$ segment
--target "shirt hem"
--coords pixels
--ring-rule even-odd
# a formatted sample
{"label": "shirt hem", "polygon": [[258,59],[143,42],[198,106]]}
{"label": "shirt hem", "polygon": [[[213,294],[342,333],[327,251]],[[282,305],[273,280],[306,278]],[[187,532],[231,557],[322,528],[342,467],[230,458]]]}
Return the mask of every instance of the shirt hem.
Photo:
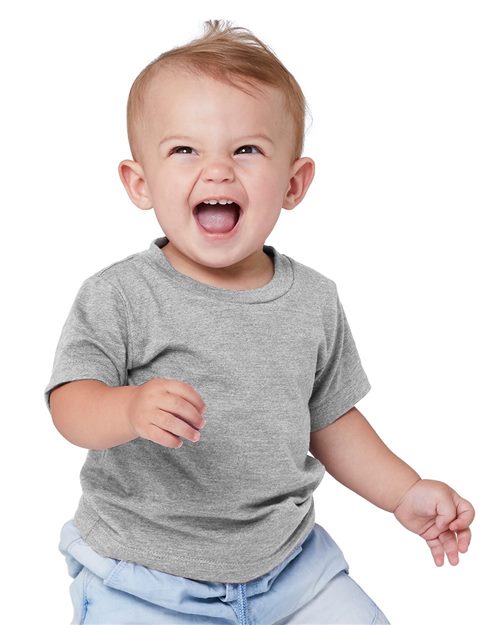
{"label": "shirt hem", "polygon": [[[96,512],[83,507],[81,502],[74,517],[74,523],[80,532],[85,541],[102,556],[130,562],[173,575],[206,582],[239,583],[246,583],[254,580],[268,573],[281,564],[306,538],[315,525],[314,501],[311,497],[311,506],[301,523],[303,527],[292,543],[286,543],[286,547],[282,549],[271,558],[261,558],[257,560],[258,564],[252,564],[242,571],[241,563],[236,565],[210,560],[210,567],[202,561],[187,557],[184,552],[180,558],[169,554],[147,554],[128,545],[124,545],[107,531],[102,520]],[[217,567],[217,573],[213,570],[214,563]]]}

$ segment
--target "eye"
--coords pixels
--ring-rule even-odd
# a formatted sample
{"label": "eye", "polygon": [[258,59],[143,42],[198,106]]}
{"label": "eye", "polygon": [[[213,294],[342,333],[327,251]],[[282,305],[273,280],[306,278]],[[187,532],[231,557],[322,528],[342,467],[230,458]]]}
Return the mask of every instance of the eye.
{"label": "eye", "polygon": [[191,154],[193,150],[191,147],[187,146],[178,146],[173,148],[170,152],[170,154]]}
{"label": "eye", "polygon": [[[249,154],[262,153],[260,149],[256,146],[252,145],[244,145],[239,148],[234,152],[236,153],[245,154]],[[252,150],[256,150],[253,153]]]}

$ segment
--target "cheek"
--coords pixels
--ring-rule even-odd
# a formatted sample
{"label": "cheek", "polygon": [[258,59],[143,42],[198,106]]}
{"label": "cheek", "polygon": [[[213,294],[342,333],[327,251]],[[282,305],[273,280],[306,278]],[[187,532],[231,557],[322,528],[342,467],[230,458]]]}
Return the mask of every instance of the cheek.
{"label": "cheek", "polygon": [[284,184],[279,182],[275,177],[270,177],[263,182],[260,193],[261,195],[268,205],[275,206],[281,208],[287,188]]}
{"label": "cheek", "polygon": [[163,203],[174,200],[177,201],[182,197],[186,197],[190,190],[193,184],[192,176],[184,168],[177,171],[170,170],[168,171],[159,171],[155,177],[152,189],[154,196]]}
{"label": "cheek", "polygon": [[252,185],[254,193],[262,198],[267,198],[268,201],[276,201],[280,202],[284,195],[288,186],[288,180],[283,173],[275,168],[271,169],[265,168],[267,169],[261,169],[256,176],[252,176],[248,183]]}

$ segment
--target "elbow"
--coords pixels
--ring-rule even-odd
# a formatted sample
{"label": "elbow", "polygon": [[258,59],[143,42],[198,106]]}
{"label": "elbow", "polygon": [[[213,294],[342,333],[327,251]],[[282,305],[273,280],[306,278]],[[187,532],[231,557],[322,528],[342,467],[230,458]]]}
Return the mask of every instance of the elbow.
{"label": "elbow", "polygon": [[71,419],[71,415],[69,415],[55,402],[50,401],[50,411],[52,419],[54,426],[61,436],[71,443],[80,446],[75,441],[71,435],[71,428],[68,428],[68,423]]}
{"label": "elbow", "polygon": [[49,409],[54,425],[59,432],[64,435],[63,432],[64,428],[65,416],[68,412],[67,408],[68,402],[64,400],[68,390],[67,384],[62,384],[51,391],[48,399]]}
{"label": "elbow", "polygon": [[70,383],[66,383],[52,390],[49,396],[49,411],[51,415],[54,426],[61,435],[69,442],[79,447],[84,447],[75,438],[75,425],[78,421],[78,417],[75,413],[75,402],[67,395],[71,395]]}

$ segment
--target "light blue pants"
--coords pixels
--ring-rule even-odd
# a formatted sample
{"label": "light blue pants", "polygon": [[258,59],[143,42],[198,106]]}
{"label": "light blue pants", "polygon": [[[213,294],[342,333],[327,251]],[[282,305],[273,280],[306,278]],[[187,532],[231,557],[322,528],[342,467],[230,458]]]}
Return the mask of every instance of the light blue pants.
{"label": "light blue pants", "polygon": [[348,574],[348,568],[341,551],[323,527],[316,523],[306,539],[280,564],[265,575],[243,583],[206,582],[172,575],[129,562],[100,556],[83,540],[72,520],[62,527],[59,549],[64,555],[72,581],[70,591],[74,609],[72,625],[311,625],[369,625],[390,623],[381,611]]}

